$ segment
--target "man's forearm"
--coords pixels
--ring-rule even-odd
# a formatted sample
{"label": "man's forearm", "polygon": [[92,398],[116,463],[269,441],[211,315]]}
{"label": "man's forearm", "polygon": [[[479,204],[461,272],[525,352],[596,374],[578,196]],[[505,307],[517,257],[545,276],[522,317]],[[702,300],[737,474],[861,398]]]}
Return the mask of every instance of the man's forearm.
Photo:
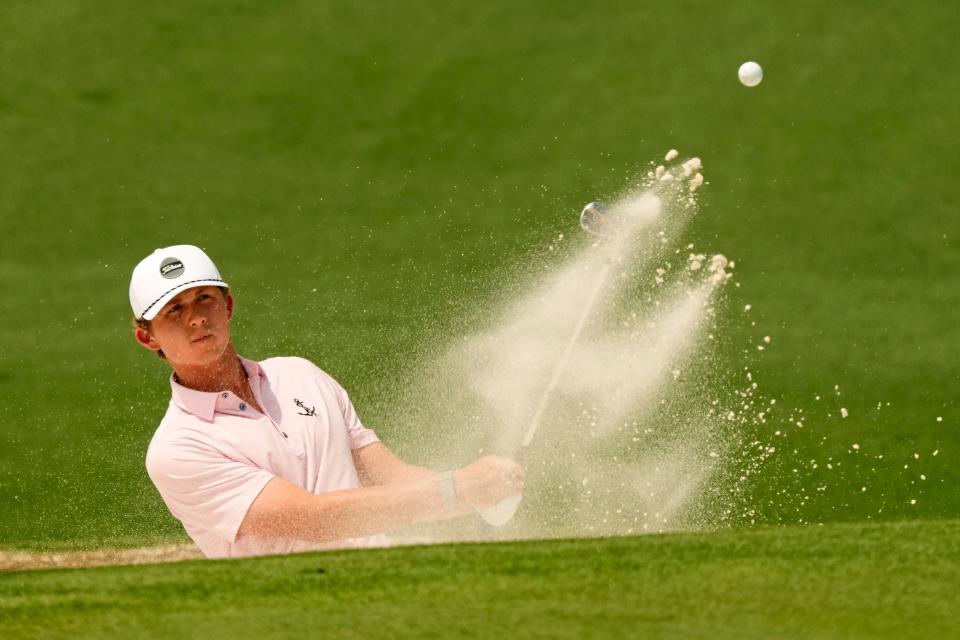
{"label": "man's forearm", "polygon": [[440,488],[440,475],[421,468],[410,466],[408,478],[398,482],[314,495],[280,478],[275,478],[268,483],[249,510],[240,528],[238,537],[253,536],[257,537],[299,539],[322,543],[389,532],[414,522],[440,519],[468,513],[471,507],[461,499],[452,504],[446,504]]}
{"label": "man's forearm", "polygon": [[386,446],[379,442],[375,442],[352,452],[354,463],[363,486],[377,485],[422,480],[436,476],[435,472],[425,468],[408,464],[392,453]]}

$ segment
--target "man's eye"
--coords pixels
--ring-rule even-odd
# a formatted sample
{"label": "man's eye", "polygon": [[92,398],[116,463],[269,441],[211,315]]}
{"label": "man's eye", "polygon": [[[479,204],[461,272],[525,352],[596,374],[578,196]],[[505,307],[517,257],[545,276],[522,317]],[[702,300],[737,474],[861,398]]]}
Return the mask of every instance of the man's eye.
{"label": "man's eye", "polygon": [[179,312],[181,309],[179,305],[175,305],[169,310],[168,315],[172,315]]}

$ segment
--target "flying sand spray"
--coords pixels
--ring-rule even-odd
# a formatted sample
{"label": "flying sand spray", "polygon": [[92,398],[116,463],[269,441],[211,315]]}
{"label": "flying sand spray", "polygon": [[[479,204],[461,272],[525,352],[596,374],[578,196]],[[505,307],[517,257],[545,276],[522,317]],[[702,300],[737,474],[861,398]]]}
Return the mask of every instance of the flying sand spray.
{"label": "flying sand spray", "polygon": [[711,349],[702,349],[714,323],[714,295],[729,277],[727,259],[673,246],[697,208],[696,191],[704,183],[699,158],[673,163],[679,154],[672,149],[667,158],[605,207],[593,202],[580,212],[580,224],[590,239],[559,236],[549,247],[565,256],[514,288],[503,286],[492,313],[422,362],[404,389],[391,421],[405,437],[406,453],[428,468],[450,468],[489,452],[519,458],[527,470],[523,509],[518,495],[492,507],[477,509],[486,521],[466,519],[415,527],[394,537],[395,541],[436,542],[440,541],[614,535],[685,526],[702,521],[703,497],[710,492],[709,505],[719,504],[713,484],[724,443],[723,430],[728,427],[711,405],[717,389],[709,384],[716,370]]}

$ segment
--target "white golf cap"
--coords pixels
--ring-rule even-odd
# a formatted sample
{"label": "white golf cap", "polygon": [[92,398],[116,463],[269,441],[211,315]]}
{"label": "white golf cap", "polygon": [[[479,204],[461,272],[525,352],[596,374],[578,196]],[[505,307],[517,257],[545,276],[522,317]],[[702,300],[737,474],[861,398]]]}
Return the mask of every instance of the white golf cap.
{"label": "white golf cap", "polygon": [[152,320],[169,300],[185,289],[203,286],[227,287],[214,263],[200,248],[190,245],[176,245],[158,249],[141,261],[133,270],[129,292],[131,306],[135,317],[139,319]]}

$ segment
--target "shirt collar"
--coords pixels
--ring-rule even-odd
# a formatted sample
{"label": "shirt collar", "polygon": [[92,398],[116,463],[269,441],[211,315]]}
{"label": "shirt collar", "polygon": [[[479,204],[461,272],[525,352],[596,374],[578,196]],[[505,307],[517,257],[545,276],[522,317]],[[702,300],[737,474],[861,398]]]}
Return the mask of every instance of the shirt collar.
{"label": "shirt collar", "polygon": [[[206,421],[212,422],[217,409],[227,401],[233,395],[224,390],[212,392],[207,392],[191,389],[180,384],[174,372],[170,379],[173,403],[181,409]],[[258,363],[238,356],[242,366],[247,374],[254,395],[259,399],[261,386],[259,382],[267,376]],[[223,394],[227,394],[226,399]]]}

